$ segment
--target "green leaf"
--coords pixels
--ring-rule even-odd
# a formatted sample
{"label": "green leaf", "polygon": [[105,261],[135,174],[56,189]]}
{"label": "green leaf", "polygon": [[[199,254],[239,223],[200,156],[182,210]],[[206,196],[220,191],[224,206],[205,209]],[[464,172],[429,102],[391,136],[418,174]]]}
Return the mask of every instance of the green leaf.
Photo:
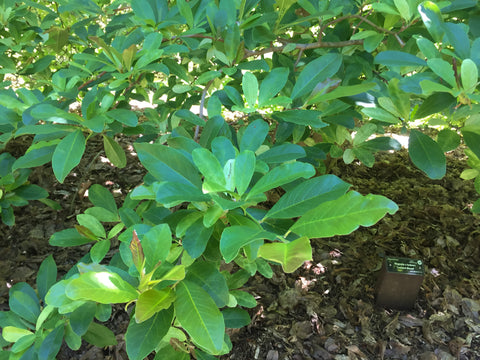
{"label": "green leaf", "polygon": [[478,83],[478,70],[477,66],[474,61],[470,59],[466,59],[462,62],[461,69],[461,74],[462,86],[464,90],[467,94],[472,94],[475,89]]}
{"label": "green leaf", "polygon": [[296,144],[289,143],[287,142],[273,147],[266,151],[260,154],[257,158],[269,164],[273,164],[286,162],[299,159],[305,157],[306,153],[303,147]]}
{"label": "green leaf", "polygon": [[22,338],[34,334],[29,330],[12,326],[3,326],[2,331],[2,336],[6,341],[14,343],[18,341],[18,340]]}
{"label": "green leaf", "polygon": [[260,107],[267,102],[281,91],[284,87],[288,79],[289,69],[285,67],[280,67],[272,69],[261,83],[260,86],[260,90],[259,94],[258,101]]}
{"label": "green leaf", "polygon": [[307,64],[301,72],[292,90],[291,98],[296,99],[308,94],[310,94],[319,83],[336,74],[342,64],[342,55],[335,53],[329,53],[314,60]]}
{"label": "green leaf", "polygon": [[377,54],[374,60],[374,63],[389,66],[411,66],[415,67],[422,66],[426,66],[427,63],[423,60],[414,55],[405,52],[393,50],[387,50]]}
{"label": "green leaf", "polygon": [[105,113],[107,116],[129,127],[134,127],[138,125],[138,120],[137,116],[134,111],[129,110],[125,109],[114,109]]}
{"label": "green leaf", "polygon": [[104,238],[106,237],[106,233],[104,228],[100,221],[96,218],[90,215],[86,214],[81,214],[77,215],[77,220],[80,225],[88,229],[95,237]]}
{"label": "green leaf", "polygon": [[394,3],[400,14],[402,18],[408,22],[411,19],[412,15],[412,10],[410,9],[409,2],[406,0],[394,0]]}
{"label": "green leaf", "polygon": [[468,26],[451,22],[444,23],[445,34],[448,41],[453,47],[456,53],[462,60],[470,57],[470,40],[467,33],[469,30]]}
{"label": "green leaf", "polygon": [[100,240],[94,244],[90,250],[90,254],[91,258],[94,263],[100,263],[104,258],[110,249],[110,240]]}
{"label": "green leaf", "polygon": [[54,360],[60,349],[62,344],[64,333],[64,327],[63,323],[53,329],[43,340],[38,351],[38,360]]}
{"label": "green leaf", "polygon": [[450,129],[443,129],[438,133],[437,138],[437,142],[443,152],[446,152],[454,150],[460,145],[461,139],[460,135],[455,131]]}
{"label": "green leaf", "polygon": [[33,324],[35,324],[40,313],[40,307],[39,300],[35,292],[30,285],[24,282],[20,282],[12,286],[9,292],[9,304],[10,310],[22,318]]}
{"label": "green leaf", "polygon": [[[11,352],[15,354],[20,353],[24,351],[30,347],[35,341],[36,337],[34,333],[30,335],[24,336],[19,339],[15,343],[11,348]],[[4,359],[5,360],[9,359],[9,357],[2,358],[2,353],[0,350],[0,359]]]}
{"label": "green leaf", "polygon": [[188,272],[185,279],[195,283],[203,288],[213,299],[219,308],[226,306],[229,300],[229,290],[224,276],[220,272],[215,264],[209,262],[197,261],[188,268]]}
{"label": "green leaf", "polygon": [[127,162],[126,156],[124,151],[122,147],[112,138],[105,135],[103,135],[103,140],[105,153],[107,157],[111,162],[114,165],[119,168],[123,168],[126,166]]}
{"label": "green leaf", "polygon": [[84,340],[91,344],[100,348],[117,344],[116,340],[115,335],[111,330],[104,326],[95,322],[92,322],[89,327],[88,330],[83,337]]}
{"label": "green leaf", "polygon": [[408,149],[410,157],[413,163],[431,179],[440,179],[446,174],[446,159],[443,151],[437,143],[427,135],[424,134],[417,130],[411,130]]}
{"label": "green leaf", "polygon": [[150,229],[147,233],[145,233],[141,243],[144,251],[146,263],[145,264],[147,273],[153,270],[157,263],[165,261],[170,251],[172,243],[172,235],[169,226],[166,224],[159,224]]}
{"label": "green leaf", "polygon": [[258,81],[256,77],[250,72],[246,72],[243,76],[242,83],[242,87],[245,98],[249,108],[254,108],[256,104],[258,95],[259,88],[258,87]]}
{"label": "green leaf", "polygon": [[288,110],[280,112],[276,112],[272,114],[272,117],[278,121],[283,121],[299,125],[311,126],[317,128],[321,128],[329,125],[321,120],[321,112],[313,110],[304,110],[298,109],[296,110]]}
{"label": "green leaf", "polygon": [[137,299],[139,293],[129,283],[125,281],[117,274],[112,272],[102,271],[95,272],[91,271],[80,275],[81,277],[71,280],[66,287],[66,295],[73,300],[89,300],[104,304],[123,303]]}
{"label": "green leaf", "polygon": [[297,217],[314,208],[324,202],[336,199],[347,192],[351,185],[334,175],[325,175],[309,179],[301,183],[281,197],[267,213],[264,218],[264,220],[268,218],[285,219]]}
{"label": "green leaf", "polygon": [[455,88],[457,86],[453,68],[451,64],[444,60],[439,58],[435,58],[433,59],[428,59],[427,61],[428,65],[433,72],[447,82],[451,87]]}
{"label": "green leaf", "polygon": [[396,124],[400,122],[400,118],[396,117],[389,112],[381,108],[375,107],[371,107],[373,108],[364,108],[360,111],[369,117],[373,118],[372,119],[387,123]]}
{"label": "green leaf", "polygon": [[395,78],[391,79],[388,85],[388,91],[394,106],[403,119],[407,120],[410,119],[410,95],[399,89],[399,80]]}
{"label": "green leaf", "polygon": [[201,189],[201,181],[198,172],[189,159],[179,150],[166,146],[158,144],[136,143],[135,148],[138,153],[138,157],[147,170],[156,178],[160,181],[171,181],[194,186]]}
{"label": "green leaf", "polygon": [[18,158],[13,165],[12,169],[13,171],[17,169],[26,168],[31,168],[43,165],[47,163],[52,160],[52,157],[56,147],[56,145],[47,146],[30,150],[24,155]]}
{"label": "green leaf", "polygon": [[270,261],[276,262],[281,264],[283,269],[286,273],[291,273],[300,267],[305,261],[312,260],[312,250],[309,238],[304,236],[287,243],[268,243],[261,246],[258,252],[258,256]]}
{"label": "green leaf", "polygon": [[312,97],[312,98],[308,100],[307,105],[311,105],[321,103],[319,102],[324,102],[339,98],[351,96],[360,94],[368,91],[374,88],[376,84],[372,82],[363,82],[362,84],[347,86],[340,86],[336,88],[329,92],[324,93],[320,92]]}
{"label": "green leaf", "polygon": [[195,164],[203,175],[205,177],[203,186],[203,190],[205,193],[222,191],[226,190],[226,185],[225,178],[223,172],[223,168],[217,158],[208,150],[204,148],[196,148],[192,153],[192,157]]}
{"label": "green leaf", "polygon": [[236,157],[234,165],[234,184],[236,188],[239,195],[243,195],[247,189],[253,176],[255,169],[256,160],[255,155],[252,151],[248,150],[244,150]]}
{"label": "green leaf", "polygon": [[421,36],[418,36],[416,41],[418,46],[420,50],[427,59],[441,57],[440,53],[433,42]]}
{"label": "green leaf", "polygon": [[434,93],[425,99],[414,114],[414,119],[421,119],[433,114],[440,113],[445,109],[456,103],[456,98],[451,95],[451,94],[443,92]]}
{"label": "green leaf", "polygon": [[248,311],[238,308],[227,308],[221,311],[224,319],[226,329],[227,328],[240,328],[249,325],[251,321]]}
{"label": "green leaf", "polygon": [[46,294],[52,285],[56,282],[57,274],[57,267],[54,260],[52,255],[49,255],[41,264],[39,268],[36,281],[38,293],[41,299],[44,299]]}
{"label": "green leaf", "polygon": [[311,238],[318,238],[329,237],[337,235],[345,235],[351,233],[360,226],[370,226],[374,224],[388,213],[393,214],[398,210],[398,206],[390,200],[382,196],[370,194],[363,196],[357,192],[351,191],[337,199],[323,203],[303,215],[290,229],[293,232]]}
{"label": "green leaf", "polygon": [[480,158],[480,134],[478,130],[474,128],[470,127],[466,127],[461,130],[465,143],[472,152],[479,158]]}
{"label": "green leaf", "polygon": [[244,133],[243,134],[239,145],[240,151],[250,150],[251,151],[256,152],[263,143],[269,131],[269,124],[261,119],[257,119],[248,125]]}
{"label": "green leaf", "polygon": [[117,213],[117,208],[115,200],[112,194],[109,190],[102,186],[97,184],[94,184],[88,188],[88,197],[90,202],[97,207],[103,208],[113,213]]}
{"label": "green leaf", "polygon": [[234,296],[239,306],[250,308],[257,306],[257,301],[256,301],[254,296],[249,293],[245,291],[239,290],[232,290],[231,289],[230,294]]}
{"label": "green leaf", "polygon": [[171,288],[167,287],[160,290],[150,289],[140,294],[136,304],[135,311],[135,320],[137,323],[141,323],[149,319],[157,313],[162,310],[170,308],[171,305],[175,299],[175,294]]}
{"label": "green leaf", "polygon": [[79,164],[85,150],[85,139],[82,131],[79,129],[74,132],[66,136],[57,146],[52,157],[52,166],[54,174],[58,181],[62,183],[71,170]]}
{"label": "green leaf", "polygon": [[225,229],[222,234],[220,240],[220,250],[224,258],[227,263],[231,262],[237,255],[241,248],[259,240],[267,239],[274,240],[276,236],[275,234],[265,231],[260,228],[255,228],[243,225],[234,225]]}
{"label": "green leaf", "polygon": [[198,285],[189,281],[184,280],[177,284],[176,288],[175,313],[180,324],[187,332],[196,345],[212,354],[220,354],[223,347],[225,326],[223,317],[213,300],[207,292]]}
{"label": "green leaf", "polygon": [[174,113],[174,117],[175,116],[179,118],[184,119],[189,122],[193,124],[201,127],[205,126],[205,121],[197,115],[196,115],[192,112],[190,110],[184,109],[180,109]]}
{"label": "green leaf", "polygon": [[92,241],[92,240],[78,233],[77,229],[70,228],[72,229],[66,229],[55,233],[51,236],[49,240],[49,244],[53,246],[59,246],[64,247],[77,246],[81,245],[86,244]]}
{"label": "green leaf", "polygon": [[269,190],[286,184],[300,178],[304,178],[307,179],[315,175],[315,170],[311,164],[300,162],[296,162],[292,163],[286,163],[274,168],[261,178],[258,181],[252,188],[248,194],[247,199],[251,198],[255,195],[265,192]]}
{"label": "green leaf", "polygon": [[424,1],[418,6],[418,10],[421,16],[423,22],[425,26],[429,32],[435,42],[442,42],[443,38],[444,32],[443,20],[441,12],[438,6],[434,2],[430,1]]}
{"label": "green leaf", "polygon": [[193,28],[194,24],[192,10],[189,4],[190,3],[185,0],[177,0],[177,6],[179,10],[180,13],[185,20],[187,24],[190,28]]}
{"label": "green leaf", "polygon": [[93,302],[87,302],[76,309],[70,314],[69,319],[70,319],[69,323],[73,331],[79,336],[83,336],[88,330],[94,318],[97,305]]}
{"label": "green leaf", "polygon": [[177,182],[169,181],[159,183],[155,188],[156,192],[156,201],[161,204],[168,208],[175,206],[183,202],[192,202],[199,201],[197,202],[207,201],[210,199],[209,195],[204,194],[202,190],[189,184],[185,184]]}
{"label": "green leaf", "polygon": [[187,230],[182,240],[183,247],[188,254],[194,259],[198,258],[204,252],[208,242],[213,233],[214,227],[205,227],[203,223],[203,218],[200,218],[192,224]]}

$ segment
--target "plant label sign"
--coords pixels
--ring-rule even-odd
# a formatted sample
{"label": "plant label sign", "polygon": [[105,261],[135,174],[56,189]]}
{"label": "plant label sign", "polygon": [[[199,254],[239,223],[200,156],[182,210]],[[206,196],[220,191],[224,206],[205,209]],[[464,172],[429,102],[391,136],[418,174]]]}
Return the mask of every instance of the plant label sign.
{"label": "plant label sign", "polygon": [[392,257],[388,257],[384,260],[377,285],[377,297],[376,302],[378,306],[399,309],[405,309],[412,308],[414,304],[424,277],[424,268],[423,261],[418,259]]}

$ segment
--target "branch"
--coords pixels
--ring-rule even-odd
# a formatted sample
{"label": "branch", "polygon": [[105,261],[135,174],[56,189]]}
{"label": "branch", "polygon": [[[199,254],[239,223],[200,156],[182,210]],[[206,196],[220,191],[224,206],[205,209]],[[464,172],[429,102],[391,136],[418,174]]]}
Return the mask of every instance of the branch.
{"label": "branch", "polygon": [[77,90],[79,91],[90,84],[91,83],[99,79],[107,73],[107,71],[104,71],[102,72],[95,77],[97,78],[91,79],[87,81],[81,85],[79,86]]}
{"label": "branch", "polygon": [[[362,45],[364,40],[360,39],[361,40],[353,40],[334,42],[318,42],[307,44],[295,44],[295,49],[303,51],[311,49],[324,48],[337,48],[350,46],[355,45]],[[282,45],[284,46],[272,47],[257,51],[245,50],[245,54],[243,59],[254,56],[258,56],[269,53],[276,52],[282,52],[287,45]]]}

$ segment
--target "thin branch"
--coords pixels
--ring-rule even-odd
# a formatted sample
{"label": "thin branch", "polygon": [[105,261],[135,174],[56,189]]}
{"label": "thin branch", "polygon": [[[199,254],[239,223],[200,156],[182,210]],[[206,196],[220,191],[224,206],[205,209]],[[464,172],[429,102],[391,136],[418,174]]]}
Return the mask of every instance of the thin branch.
{"label": "thin branch", "polygon": [[[211,85],[213,83],[214,79],[211,79],[206,85],[202,93],[201,101],[199,111],[199,117],[205,121],[207,121],[206,120],[203,114],[205,103],[206,94],[208,90],[208,89]],[[200,127],[198,124],[195,129],[194,139],[197,143],[199,135]]]}
{"label": "thin branch", "polygon": [[[307,44],[295,44],[295,49],[303,51],[311,49],[322,48],[337,48],[350,46],[355,45],[363,45],[363,38],[358,40],[353,40],[334,42],[319,42]],[[284,46],[272,47],[268,48],[257,51],[245,50],[245,54],[243,59],[254,56],[258,56],[269,53],[276,52],[282,52],[287,45],[282,45]]]}
{"label": "thin branch", "polygon": [[79,86],[77,90],[79,91],[90,84],[91,83],[99,79],[107,73],[107,71],[104,71],[99,74],[93,79],[91,79],[87,81],[81,85]]}

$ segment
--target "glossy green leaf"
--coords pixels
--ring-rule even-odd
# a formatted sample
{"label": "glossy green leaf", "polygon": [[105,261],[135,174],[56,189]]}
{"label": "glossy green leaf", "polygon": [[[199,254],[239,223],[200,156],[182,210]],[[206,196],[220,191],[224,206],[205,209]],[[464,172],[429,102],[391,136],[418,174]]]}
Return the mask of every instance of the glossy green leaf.
{"label": "glossy green leaf", "polygon": [[196,115],[189,110],[185,109],[177,110],[174,114],[174,116],[184,119],[193,124],[199,126],[205,126],[205,121],[197,115]]}
{"label": "glossy green leaf", "polygon": [[261,178],[257,182],[252,188],[248,194],[247,199],[252,197],[258,194],[263,193],[269,190],[286,184],[300,178],[304,178],[307,179],[315,175],[315,170],[311,164],[300,162],[296,162],[292,163],[286,163],[274,168]]}
{"label": "glossy green leaf", "polygon": [[189,184],[185,184],[177,182],[169,181],[158,183],[155,189],[156,191],[156,201],[161,204],[168,208],[175,206],[183,202],[206,201],[210,200],[209,196],[203,193],[202,190]]}
{"label": "glossy green leaf", "polygon": [[474,128],[475,127],[467,127],[469,126],[465,127],[461,130],[465,143],[472,152],[479,158],[480,158],[480,132],[479,130]]}
{"label": "glossy green leaf", "polygon": [[317,238],[329,237],[337,235],[345,235],[351,233],[360,226],[372,226],[388,213],[393,214],[398,210],[398,206],[390,200],[382,196],[370,194],[365,196],[353,191],[351,191],[337,199],[326,202],[307,212],[289,229],[293,232],[311,238],[319,237]]}
{"label": "glossy green leaf", "polygon": [[209,207],[205,213],[203,217],[203,224],[206,228],[210,228],[212,226],[217,222],[220,217],[226,213],[222,207],[217,204],[213,204],[215,205]]}
{"label": "glossy green leaf", "polygon": [[289,69],[284,67],[279,67],[271,70],[265,78],[260,85],[260,90],[258,99],[259,107],[266,103],[283,89],[287,81],[289,73]]}
{"label": "glossy green leaf", "polygon": [[110,249],[110,240],[101,240],[94,244],[90,250],[90,254],[91,258],[94,263],[100,263],[104,258]]}
{"label": "glossy green leaf", "polygon": [[140,294],[138,299],[136,303],[135,312],[135,320],[137,323],[141,323],[149,319],[157,313],[162,310],[170,308],[175,298],[175,294],[171,288],[167,287],[160,290],[150,289]]}
{"label": "glossy green leaf", "polygon": [[451,151],[455,149],[460,145],[461,139],[460,135],[455,131],[450,129],[443,129],[438,133],[437,138],[437,142],[443,152],[446,152]]}
{"label": "glossy green leaf", "polygon": [[[28,348],[34,343],[36,338],[35,334],[31,334],[22,337],[16,341],[14,345],[10,348],[11,353],[17,354],[22,352]],[[2,354],[0,351],[0,360],[4,358],[1,358]],[[5,360],[9,359],[9,357],[5,357]]]}
{"label": "glossy green leaf", "polygon": [[38,360],[54,360],[60,349],[63,341],[64,331],[64,325],[60,324],[51,331],[43,340],[38,350]]}
{"label": "glossy green leaf", "polygon": [[469,31],[468,27],[463,24],[456,23],[450,22],[444,23],[445,36],[453,47],[456,54],[462,59],[466,59],[470,57],[470,41],[469,37],[467,33]]}
{"label": "glossy green leaf", "polygon": [[335,53],[329,53],[318,58],[308,63],[301,72],[292,90],[291,97],[292,99],[296,99],[308,94],[311,93],[318,84],[328,78],[336,74],[342,64],[342,55]]}
{"label": "glossy green leaf", "polygon": [[203,190],[205,193],[210,192],[215,192],[222,191],[226,190],[226,183],[225,178],[223,172],[223,168],[217,158],[208,150],[204,148],[196,148],[192,153],[192,157],[195,164],[204,176]]}
{"label": "glossy green leaf", "polygon": [[437,4],[431,1],[425,1],[418,5],[418,10],[421,16],[423,22],[425,26],[435,42],[441,42],[443,39],[444,31],[442,14]]}
{"label": "glossy green leaf", "polygon": [[240,328],[249,325],[251,321],[250,317],[248,312],[242,309],[238,308],[227,308],[221,311],[224,319],[226,328]]}
{"label": "glossy green leaf", "polygon": [[24,282],[20,282],[12,286],[9,292],[9,304],[10,310],[22,318],[33,324],[35,324],[40,313],[40,307],[39,300],[35,292],[31,286]]}
{"label": "glossy green leaf", "polygon": [[242,87],[245,98],[247,103],[250,108],[254,108],[256,104],[258,96],[259,87],[258,86],[258,81],[255,75],[254,75],[250,72],[246,72],[243,76],[242,83]]}
{"label": "glossy green leaf", "polygon": [[113,213],[117,213],[117,208],[115,200],[112,194],[109,190],[102,186],[97,184],[93,184],[88,190],[88,197],[91,203],[98,207],[103,208]]}
{"label": "glossy green leaf", "polygon": [[104,135],[103,139],[105,154],[112,164],[119,168],[124,168],[127,163],[126,155],[123,149],[115,140],[108,136]]}
{"label": "glossy green leaf", "polygon": [[56,147],[56,145],[51,145],[47,146],[30,150],[22,156],[17,159],[13,165],[12,171],[13,170],[24,168],[31,168],[43,165],[51,161]]}
{"label": "glossy green leaf", "polygon": [[351,185],[334,175],[325,175],[309,179],[301,183],[281,197],[267,213],[263,219],[271,218],[284,219],[297,217],[314,208],[321,203],[335,199],[343,195],[347,192]]}
{"label": "glossy green leaf", "polygon": [[220,241],[220,250],[224,258],[227,263],[231,262],[237,255],[241,248],[253,242],[260,240],[266,239],[273,240],[277,236],[260,228],[253,228],[249,226],[241,225],[235,225],[227,228],[222,233]]}
{"label": "glossy green leaf", "polygon": [[399,80],[395,78],[396,79],[391,79],[388,85],[388,91],[393,104],[396,109],[403,119],[406,120],[410,119],[410,112],[411,108],[410,103],[410,95],[407,93],[401,90],[399,85]]}
{"label": "glossy green leaf", "polygon": [[257,306],[257,301],[256,301],[254,296],[249,293],[245,291],[239,290],[232,290],[231,289],[230,294],[234,296],[239,306],[250,308]]}
{"label": "glossy green leaf", "polygon": [[62,183],[73,168],[79,164],[85,150],[85,137],[80,129],[71,133],[61,140],[54,152],[52,158],[52,166],[54,174],[58,181]]}
{"label": "glossy green leaf", "polygon": [[394,0],[394,3],[402,18],[408,22],[411,19],[412,15],[412,9],[410,9],[409,2],[406,0]]}
{"label": "glossy green leaf", "polygon": [[263,143],[269,131],[269,127],[268,123],[261,119],[257,119],[248,125],[244,133],[243,134],[239,145],[240,151],[248,150],[256,152]]}
{"label": "glossy green leaf", "polygon": [[258,252],[258,256],[270,261],[276,262],[281,264],[283,270],[287,273],[291,273],[300,267],[305,261],[312,260],[312,250],[309,238],[304,236],[290,242],[283,242],[267,243],[261,246]]}
{"label": "glossy green leaf", "polygon": [[46,294],[52,285],[56,282],[57,278],[57,267],[54,260],[52,255],[49,255],[41,264],[39,268],[36,281],[38,293],[41,299],[44,299]]}
{"label": "glossy green leaf", "polygon": [[76,216],[78,223],[89,230],[97,237],[105,238],[106,237],[106,233],[104,228],[100,221],[96,218],[91,215],[85,214],[80,214]]}
{"label": "glossy green leaf", "polygon": [[441,57],[440,53],[433,42],[421,36],[418,36],[416,41],[418,46],[420,50],[427,59]]}
{"label": "glossy green leaf", "polygon": [[201,189],[201,180],[198,172],[189,159],[179,150],[166,146],[158,144],[153,144],[139,143],[134,145],[139,158],[142,163],[151,174],[160,181],[171,181],[194,186]]}
{"label": "glossy green leaf", "polygon": [[177,284],[176,289],[175,311],[178,321],[190,336],[193,342],[201,348],[212,354],[219,354],[223,347],[225,326],[223,317],[216,305],[214,301],[204,289],[195,283],[188,281],[183,281]]}
{"label": "glossy green leaf", "polygon": [[424,134],[417,130],[411,130],[409,140],[409,144],[408,148],[410,157],[413,163],[431,179],[440,179],[446,174],[446,159],[443,151],[437,143],[427,135]]}
{"label": "glossy green leaf", "polygon": [[224,276],[220,272],[215,264],[208,262],[203,262],[197,261],[188,268],[188,272],[186,276],[186,280],[193,282],[202,287],[213,299],[219,308],[226,306],[229,299],[229,290]]}
{"label": "glossy green leaf", "polygon": [[427,60],[428,65],[432,71],[446,82],[452,87],[454,88],[457,86],[453,68],[451,64],[444,60],[439,58],[435,58]]}
{"label": "glossy green leaf", "polygon": [[187,24],[190,28],[193,28],[194,24],[194,22],[192,10],[189,4],[190,3],[185,0],[177,0],[177,6],[179,10],[180,13],[185,20]]}
{"label": "glossy green leaf", "polygon": [[321,120],[321,112],[313,110],[303,110],[300,109],[296,110],[288,110],[280,112],[276,112],[271,115],[274,119],[283,121],[299,125],[311,126],[317,128],[321,128],[329,125]]}
{"label": "glossy green leaf", "polygon": [[219,136],[214,139],[211,144],[211,150],[220,163],[223,168],[228,160],[235,159],[236,154],[236,150],[231,141],[227,138],[223,136]]}
{"label": "glossy green leaf", "polygon": [[106,115],[111,118],[125,125],[130,127],[134,127],[138,125],[138,119],[136,113],[132,111],[125,109],[114,109],[107,112]]}
{"label": "glossy green leaf", "polygon": [[374,59],[374,63],[380,64],[388,66],[412,66],[416,67],[421,66],[426,66],[426,62],[422,59],[421,59],[414,55],[407,53],[395,50],[387,50],[379,53]]}
{"label": "glossy green leaf", "polygon": [[79,275],[81,277],[71,280],[66,287],[66,295],[73,300],[89,300],[104,304],[123,303],[135,300],[138,296],[138,292],[129,283],[125,281],[116,273],[104,271],[99,271],[97,272],[92,271]]}
{"label": "glossy green leaf", "polygon": [[377,107],[374,107],[370,108],[364,108],[360,111],[369,117],[373,118],[372,119],[387,123],[396,124],[400,122],[400,118],[396,117],[389,112],[381,108]]}
{"label": "glossy green leaf", "polygon": [[477,66],[474,61],[470,59],[466,59],[462,62],[461,69],[461,74],[462,86],[466,93],[469,94],[473,93],[478,83],[478,70]]}
{"label": "glossy green leaf", "polygon": [[234,176],[233,181],[239,195],[243,195],[247,189],[253,176],[255,169],[256,160],[255,155],[252,151],[248,150],[244,150],[236,157],[234,165]]}

